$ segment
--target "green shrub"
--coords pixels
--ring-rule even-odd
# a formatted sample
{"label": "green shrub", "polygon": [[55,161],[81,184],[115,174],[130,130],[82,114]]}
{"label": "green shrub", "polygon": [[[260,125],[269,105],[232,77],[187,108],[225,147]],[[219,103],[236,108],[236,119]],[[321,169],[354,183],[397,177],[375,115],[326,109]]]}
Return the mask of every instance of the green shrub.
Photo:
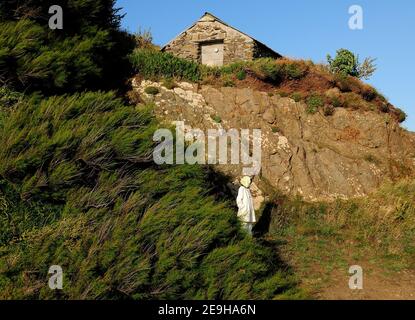
{"label": "green shrub", "polygon": [[327,55],[327,60],[330,66],[330,70],[334,73],[341,74],[345,76],[348,75],[356,77],[358,76],[358,69],[357,71],[358,63],[358,57],[348,50],[344,49],[338,49],[333,60],[330,55]]}
{"label": "green shrub", "polygon": [[277,133],[281,132],[280,128],[278,127],[273,126],[271,129],[273,133]]}
{"label": "green shrub", "polygon": [[136,72],[137,72],[145,78],[176,78],[195,82],[201,80],[202,76],[201,67],[197,63],[184,59],[179,58],[169,53],[166,53],[152,49],[137,49],[130,55],[130,59]]}
{"label": "green shrub", "polygon": [[291,96],[292,99],[296,102],[298,102],[302,100],[303,98],[302,94],[297,92],[294,92]]}
{"label": "green shrub", "polygon": [[221,123],[222,121],[221,117],[217,115],[212,115],[211,117],[213,121],[217,123]]}
{"label": "green shrub", "polygon": [[246,71],[244,70],[239,70],[236,75],[237,79],[241,81],[245,79],[247,75]]}
{"label": "green shrub", "polygon": [[257,77],[263,80],[272,82],[276,84],[280,83],[284,79],[284,74],[283,65],[277,64],[275,60],[270,58],[261,58],[253,61],[250,66],[253,71]]}
{"label": "green shrub", "polygon": [[152,95],[156,95],[160,92],[159,88],[153,86],[150,86],[146,87],[144,91],[145,91],[145,93]]}
{"label": "green shrub", "polygon": [[285,65],[285,73],[287,78],[293,80],[301,79],[301,78],[305,76],[306,72],[305,70],[301,68],[301,66],[294,62],[293,63],[289,63]]}
{"label": "green shrub", "polygon": [[310,114],[314,114],[317,113],[318,109],[316,107],[310,106],[308,105],[306,108],[306,113]]}
{"label": "green shrub", "polygon": [[171,90],[177,87],[177,84],[174,79],[170,78],[167,78],[163,80],[162,85],[169,90]]}
{"label": "green shrub", "polygon": [[331,100],[331,105],[335,107],[336,108],[342,107],[343,104],[340,98],[338,97],[332,97]]}
{"label": "green shrub", "polygon": [[[239,62],[234,62],[230,64],[228,64],[218,68],[220,74],[223,75],[235,75],[242,71],[245,71],[245,69],[248,63],[246,62],[241,61]],[[207,67],[213,69],[215,69],[211,67]]]}
{"label": "green shrub", "polygon": [[405,121],[407,117],[406,113],[402,110],[398,108],[397,110],[398,112],[398,119],[399,123],[401,123]]}
{"label": "green shrub", "polygon": [[324,105],[324,101],[322,97],[320,95],[314,94],[308,98],[306,102],[308,107],[307,110],[308,110],[307,112],[312,114],[313,113],[318,112],[316,111]]}
{"label": "green shrub", "polygon": [[327,55],[327,60],[329,64],[330,69],[333,73],[340,74],[346,76],[348,75],[354,77],[363,78],[367,79],[376,71],[376,67],[374,63],[375,59],[370,58],[366,58],[360,65],[359,61],[358,56],[354,54],[350,51],[346,49],[340,49],[336,51],[336,55],[334,59],[329,55]]}
{"label": "green shrub", "polygon": [[280,97],[289,97],[290,94],[286,91],[281,90],[277,90],[276,92],[279,96],[280,94]]}

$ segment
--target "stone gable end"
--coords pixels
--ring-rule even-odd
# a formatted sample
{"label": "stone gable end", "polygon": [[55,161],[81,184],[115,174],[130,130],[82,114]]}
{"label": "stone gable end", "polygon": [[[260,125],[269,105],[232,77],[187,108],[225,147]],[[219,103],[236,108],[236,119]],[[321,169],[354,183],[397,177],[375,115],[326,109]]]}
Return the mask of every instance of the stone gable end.
{"label": "stone gable end", "polygon": [[227,64],[238,61],[248,61],[261,56],[268,56],[276,58],[281,56],[263,45],[259,43],[254,39],[243,33],[227,25],[215,17],[209,14],[205,14],[202,18],[198,20],[195,24],[178,36],[161,50],[171,53],[179,57],[202,63],[209,61],[217,65]]}

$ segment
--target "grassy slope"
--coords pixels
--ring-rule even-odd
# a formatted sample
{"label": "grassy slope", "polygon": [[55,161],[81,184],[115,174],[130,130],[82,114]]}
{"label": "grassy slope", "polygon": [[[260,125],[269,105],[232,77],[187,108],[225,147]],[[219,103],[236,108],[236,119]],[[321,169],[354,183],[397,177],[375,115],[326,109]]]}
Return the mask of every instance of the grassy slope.
{"label": "grassy slope", "polygon": [[[301,296],[291,275],[283,264],[279,264],[275,251],[265,243],[250,239],[241,231],[233,208],[224,200],[216,201],[205,169],[195,166],[156,167],[151,160],[152,134],[157,126],[150,108],[126,106],[111,93],[90,92],[71,96],[52,97],[42,100],[36,97],[1,110],[0,125],[0,235],[0,298],[26,298],[113,299],[117,298],[152,299],[184,299],[197,298],[244,299],[296,298]],[[60,265],[64,272],[64,289],[60,291],[49,290],[47,284],[50,265]]]}
{"label": "grassy slope", "polygon": [[400,280],[399,272],[406,270],[413,270],[415,266],[415,181],[401,181],[395,185],[386,185],[378,191],[368,197],[354,200],[312,204],[293,199],[284,201],[274,211],[268,236],[279,243],[284,257],[294,266],[298,276],[302,278],[304,287],[308,290],[318,292],[323,287],[331,287],[333,275],[340,272],[344,277],[344,287],[347,291],[348,269],[353,264],[366,266],[385,276],[392,277],[397,284]]}

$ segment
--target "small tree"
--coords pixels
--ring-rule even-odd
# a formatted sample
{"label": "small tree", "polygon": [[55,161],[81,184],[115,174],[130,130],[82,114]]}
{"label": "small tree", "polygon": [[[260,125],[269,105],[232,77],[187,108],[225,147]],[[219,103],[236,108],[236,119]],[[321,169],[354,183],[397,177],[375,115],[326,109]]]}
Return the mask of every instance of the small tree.
{"label": "small tree", "polygon": [[137,33],[134,34],[135,41],[138,48],[147,49],[149,49],[154,48],[153,41],[153,37],[150,29],[144,30],[140,29],[142,28],[140,27]]}
{"label": "small tree", "polygon": [[357,69],[359,78],[368,79],[374,74],[377,68],[375,64],[374,63],[376,59],[374,58],[368,57],[364,59],[363,63],[359,64]]}
{"label": "small tree", "polygon": [[354,77],[368,79],[373,75],[376,70],[376,66],[373,61],[377,60],[369,57],[364,59],[363,63],[359,63],[359,57],[350,51],[346,49],[340,49],[336,51],[336,55],[334,59],[329,55],[327,55],[327,60],[331,71],[335,73],[339,73],[345,75],[349,75]]}

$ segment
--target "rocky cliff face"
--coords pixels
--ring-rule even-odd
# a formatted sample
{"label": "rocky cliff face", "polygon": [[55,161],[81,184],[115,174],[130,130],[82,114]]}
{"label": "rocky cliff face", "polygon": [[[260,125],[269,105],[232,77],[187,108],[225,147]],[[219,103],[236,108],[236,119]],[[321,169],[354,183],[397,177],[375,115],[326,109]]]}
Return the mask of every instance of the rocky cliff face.
{"label": "rocky cliff face", "polygon": [[[157,82],[133,80],[134,90],[138,91],[142,99],[154,102],[156,115],[167,122],[183,120],[190,127],[205,130],[211,128],[262,129],[262,170],[256,180],[266,181],[274,187],[289,195],[300,195],[310,201],[363,196],[372,191],[387,179],[397,179],[413,175],[415,170],[415,135],[401,128],[398,123],[387,115],[377,112],[337,108],[332,116],[326,116],[319,112],[312,114],[307,113],[305,104],[291,99],[247,88],[215,87],[207,85],[199,85],[182,82],[175,88],[169,90]],[[233,165],[222,165],[217,168],[236,178],[241,177],[241,167]],[[155,95],[146,94],[144,90],[149,86],[158,87],[160,92]]]}

